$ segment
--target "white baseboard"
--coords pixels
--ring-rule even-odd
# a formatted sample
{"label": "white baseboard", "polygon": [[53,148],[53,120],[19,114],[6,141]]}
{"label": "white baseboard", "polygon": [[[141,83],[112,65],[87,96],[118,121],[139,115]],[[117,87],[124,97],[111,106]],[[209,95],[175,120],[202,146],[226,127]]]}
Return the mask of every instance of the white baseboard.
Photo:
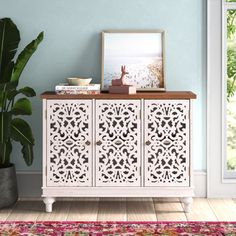
{"label": "white baseboard", "polygon": [[[40,198],[41,196],[42,176],[41,172],[17,172],[18,189],[20,198]],[[194,174],[195,191],[195,196],[198,197],[206,197],[206,180],[207,180],[206,176],[206,172],[200,171],[195,171]]]}
{"label": "white baseboard", "polygon": [[194,171],[194,184],[195,190],[194,190],[196,198],[197,197],[206,197],[207,195],[207,176],[206,172],[202,171]]}

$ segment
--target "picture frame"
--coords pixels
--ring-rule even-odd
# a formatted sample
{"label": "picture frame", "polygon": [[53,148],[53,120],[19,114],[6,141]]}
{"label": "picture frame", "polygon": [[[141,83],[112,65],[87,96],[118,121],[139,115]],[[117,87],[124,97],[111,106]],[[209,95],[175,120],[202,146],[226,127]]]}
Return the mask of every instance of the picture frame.
{"label": "picture frame", "polygon": [[136,86],[137,91],[165,91],[165,30],[107,30],[102,32],[102,66],[101,73],[102,71],[101,90],[106,91],[108,90],[112,80],[120,78],[121,72],[121,66],[125,66],[129,74],[126,76],[128,84]]}

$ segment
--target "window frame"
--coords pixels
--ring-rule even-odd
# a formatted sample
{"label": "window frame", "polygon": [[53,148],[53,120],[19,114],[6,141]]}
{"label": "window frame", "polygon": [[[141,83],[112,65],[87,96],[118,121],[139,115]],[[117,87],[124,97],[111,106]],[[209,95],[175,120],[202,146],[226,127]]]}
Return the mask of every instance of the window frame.
{"label": "window frame", "polygon": [[222,129],[222,90],[222,55],[222,7],[223,9],[222,0],[207,0],[207,105],[207,174],[207,197],[229,198],[236,198],[236,182],[230,182],[229,180],[223,181],[222,150],[222,136],[223,138]]}
{"label": "window frame", "polygon": [[222,0],[222,182],[226,183],[229,182],[236,182],[236,170],[228,170],[227,167],[227,78],[227,26],[227,12],[230,10],[236,10],[236,2],[226,2],[226,0]]}

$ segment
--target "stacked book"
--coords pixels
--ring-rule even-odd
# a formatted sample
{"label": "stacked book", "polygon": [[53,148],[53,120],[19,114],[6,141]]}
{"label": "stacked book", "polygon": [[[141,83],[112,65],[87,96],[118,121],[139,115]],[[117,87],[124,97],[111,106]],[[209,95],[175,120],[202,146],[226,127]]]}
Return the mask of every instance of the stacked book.
{"label": "stacked book", "polygon": [[61,83],[55,86],[55,92],[58,94],[62,95],[69,94],[73,95],[82,94],[100,94],[100,84],[96,84],[82,85],[70,85],[67,83]]}

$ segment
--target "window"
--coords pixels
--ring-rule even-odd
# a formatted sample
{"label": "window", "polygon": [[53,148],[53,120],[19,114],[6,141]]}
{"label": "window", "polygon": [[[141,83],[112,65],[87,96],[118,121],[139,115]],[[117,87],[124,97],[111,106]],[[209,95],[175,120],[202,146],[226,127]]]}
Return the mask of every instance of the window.
{"label": "window", "polygon": [[[226,153],[227,147],[227,135],[226,122],[227,118],[226,114],[227,102],[227,30],[227,11],[236,9],[234,5],[236,2],[226,2],[226,0],[207,0],[207,197],[225,197],[236,198],[236,180],[233,176],[235,171],[231,170],[227,170],[227,157]],[[224,143],[223,148],[224,152],[222,152],[222,143]],[[224,122],[222,122],[222,118],[224,118]],[[223,18],[223,24],[221,23]],[[222,89],[222,84],[224,88]]]}
{"label": "window", "polygon": [[224,178],[229,179],[236,178],[236,0],[227,0],[223,2],[223,40],[222,39],[223,45],[223,75],[223,92],[223,119],[224,123],[223,127],[224,141],[223,147],[224,167]]}

